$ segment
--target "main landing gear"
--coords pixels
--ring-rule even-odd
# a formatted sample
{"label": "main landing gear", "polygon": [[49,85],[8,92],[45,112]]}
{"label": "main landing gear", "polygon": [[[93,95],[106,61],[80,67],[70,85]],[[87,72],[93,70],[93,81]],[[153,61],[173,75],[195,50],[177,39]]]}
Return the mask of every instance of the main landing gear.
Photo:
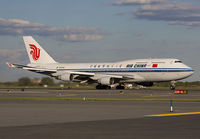
{"label": "main landing gear", "polygon": [[96,89],[111,89],[111,87],[107,85],[103,85],[99,84],[96,86]]}
{"label": "main landing gear", "polygon": [[[111,89],[111,86],[107,85],[98,84],[96,87],[96,89],[105,89],[108,90],[106,89]],[[118,85],[117,84],[116,89],[122,89],[120,90],[125,89],[125,86],[121,85]]]}
{"label": "main landing gear", "polygon": [[119,85],[115,87],[117,88],[115,89],[125,89],[125,86],[121,85]]}

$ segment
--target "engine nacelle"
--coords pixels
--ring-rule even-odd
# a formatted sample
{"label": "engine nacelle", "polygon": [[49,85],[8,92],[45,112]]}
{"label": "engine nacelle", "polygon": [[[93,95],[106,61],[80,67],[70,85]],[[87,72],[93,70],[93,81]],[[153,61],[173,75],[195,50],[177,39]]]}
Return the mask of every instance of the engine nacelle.
{"label": "engine nacelle", "polygon": [[58,79],[64,81],[68,81],[68,82],[73,80],[73,75],[69,73],[65,73],[63,74],[59,76],[58,75]]}
{"label": "engine nacelle", "polygon": [[98,82],[103,85],[110,85],[114,84],[114,79],[110,77],[103,77],[99,79]]}
{"label": "engine nacelle", "polygon": [[152,82],[140,82],[135,84],[144,86],[149,87],[153,86],[154,83]]}

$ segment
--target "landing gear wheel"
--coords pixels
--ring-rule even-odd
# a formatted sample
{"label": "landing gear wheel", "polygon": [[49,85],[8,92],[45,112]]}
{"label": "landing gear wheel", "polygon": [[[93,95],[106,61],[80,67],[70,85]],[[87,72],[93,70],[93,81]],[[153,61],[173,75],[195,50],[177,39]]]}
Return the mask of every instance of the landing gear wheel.
{"label": "landing gear wheel", "polygon": [[175,86],[176,88],[175,84],[171,84],[170,86],[170,90],[175,90]]}
{"label": "landing gear wheel", "polygon": [[101,89],[101,85],[97,85],[96,88],[97,89]]}
{"label": "landing gear wheel", "polygon": [[107,89],[111,89],[111,87],[109,86],[105,86],[106,91]]}
{"label": "landing gear wheel", "polygon": [[115,87],[117,88],[115,89],[125,89],[125,87],[121,85],[119,85]]}
{"label": "landing gear wheel", "polygon": [[100,84],[96,86],[96,89],[107,89],[105,90],[110,89],[111,89],[111,87],[107,85],[102,85]]}

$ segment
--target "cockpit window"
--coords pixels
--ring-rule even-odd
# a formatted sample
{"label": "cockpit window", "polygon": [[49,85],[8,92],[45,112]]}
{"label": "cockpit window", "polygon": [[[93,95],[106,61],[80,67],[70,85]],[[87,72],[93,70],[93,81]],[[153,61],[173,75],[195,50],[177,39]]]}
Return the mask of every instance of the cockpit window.
{"label": "cockpit window", "polygon": [[175,63],[182,63],[182,61],[175,61]]}

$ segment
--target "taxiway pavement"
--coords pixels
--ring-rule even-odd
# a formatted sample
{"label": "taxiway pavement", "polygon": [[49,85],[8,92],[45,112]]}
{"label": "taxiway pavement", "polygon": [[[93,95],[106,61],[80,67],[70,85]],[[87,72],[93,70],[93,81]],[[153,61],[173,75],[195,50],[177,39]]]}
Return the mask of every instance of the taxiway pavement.
{"label": "taxiway pavement", "polygon": [[[88,101],[82,101],[40,100],[0,100],[0,138],[42,138],[40,139],[49,138],[98,138],[153,138],[199,138],[200,134],[199,129],[200,115],[187,115],[158,117],[147,117],[146,115],[170,113],[170,102],[166,101]],[[188,94],[184,95],[174,95],[170,90],[123,90],[124,93],[120,94],[119,90],[43,90],[27,90],[23,91],[19,90],[13,90],[9,93],[5,90],[0,90],[0,97],[11,97],[15,98],[20,97],[81,97],[84,95],[88,97],[117,98],[155,98],[159,99],[164,98],[174,98],[195,99],[200,98],[200,91],[195,91],[189,90]],[[174,113],[200,112],[200,102],[190,102],[184,101],[182,102],[174,102]]]}

